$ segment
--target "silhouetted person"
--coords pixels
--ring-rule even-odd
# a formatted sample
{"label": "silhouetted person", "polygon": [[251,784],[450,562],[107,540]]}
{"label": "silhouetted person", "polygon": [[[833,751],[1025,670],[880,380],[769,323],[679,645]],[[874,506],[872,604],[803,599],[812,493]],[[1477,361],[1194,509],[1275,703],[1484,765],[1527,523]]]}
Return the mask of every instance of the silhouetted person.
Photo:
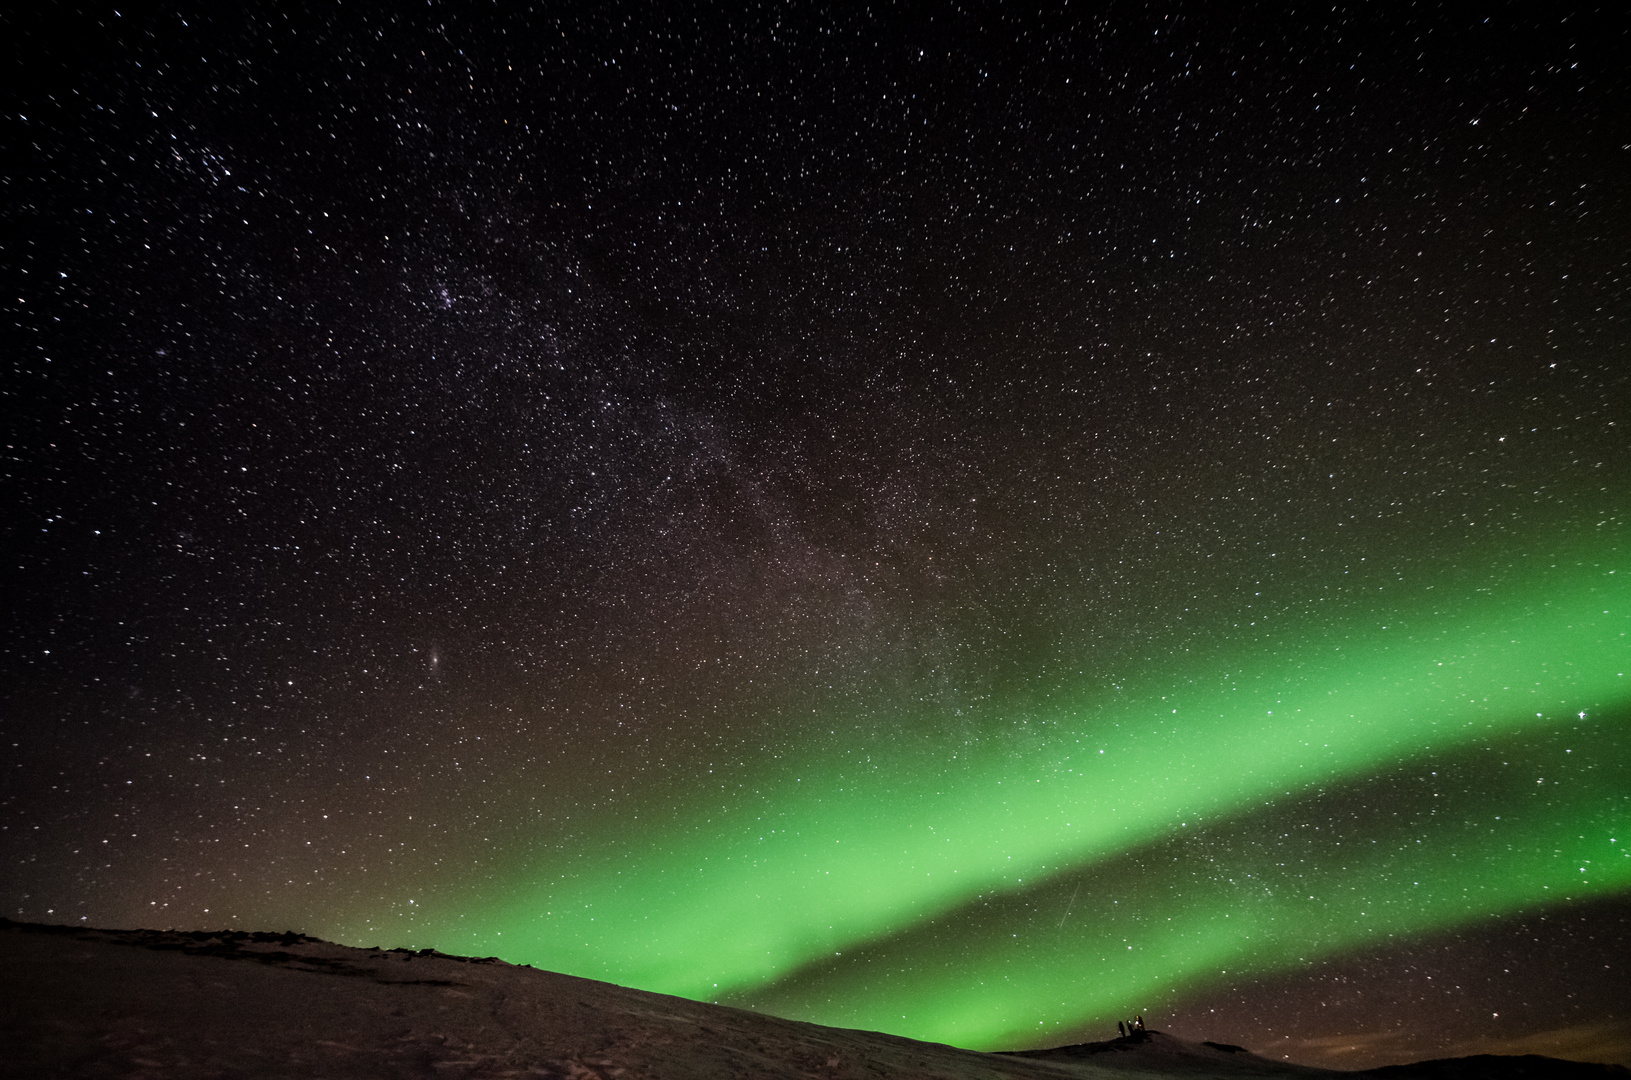
{"label": "silhouetted person", "polygon": [[1125,1025],[1122,1021],[1118,1021],[1118,1036],[1125,1037],[1127,1033],[1126,1030]]}

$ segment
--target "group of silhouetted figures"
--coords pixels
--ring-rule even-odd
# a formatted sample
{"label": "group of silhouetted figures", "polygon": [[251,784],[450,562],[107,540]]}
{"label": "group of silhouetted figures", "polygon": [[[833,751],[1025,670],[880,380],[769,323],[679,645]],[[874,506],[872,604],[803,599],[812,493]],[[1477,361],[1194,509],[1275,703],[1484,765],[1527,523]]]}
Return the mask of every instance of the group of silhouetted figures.
{"label": "group of silhouetted figures", "polygon": [[1118,1033],[1122,1038],[1136,1033],[1145,1031],[1145,1023],[1141,1014],[1128,1021],[1118,1021]]}

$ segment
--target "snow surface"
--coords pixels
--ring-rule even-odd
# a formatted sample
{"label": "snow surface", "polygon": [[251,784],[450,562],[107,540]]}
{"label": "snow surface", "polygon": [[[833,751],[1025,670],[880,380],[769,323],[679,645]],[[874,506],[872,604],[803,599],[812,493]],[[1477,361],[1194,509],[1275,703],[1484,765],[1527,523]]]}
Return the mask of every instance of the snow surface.
{"label": "snow surface", "polygon": [[[116,931],[34,926],[0,921],[0,965],[8,992],[0,996],[0,1072],[20,1077],[530,1077],[569,1080],[718,1080],[722,1078],[1017,1080],[1285,1077],[1363,1076],[1277,1063],[1234,1048],[1182,1041],[1162,1034],[1015,1054],[982,1053],[876,1033],[824,1027],[504,963],[422,952],[351,949],[295,934]],[[1513,1058],[1584,1070],[1607,1067]]]}

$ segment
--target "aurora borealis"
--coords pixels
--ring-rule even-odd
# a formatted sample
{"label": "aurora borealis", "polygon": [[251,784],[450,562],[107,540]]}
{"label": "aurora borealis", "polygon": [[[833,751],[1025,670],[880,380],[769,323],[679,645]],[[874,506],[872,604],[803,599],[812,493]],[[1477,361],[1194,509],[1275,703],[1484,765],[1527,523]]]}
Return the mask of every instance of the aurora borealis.
{"label": "aurora borealis", "polygon": [[8,918],[112,926],[288,928],[354,945],[437,947],[810,1020],[991,1049],[1106,1037],[1119,1017],[1339,1067],[1506,1047],[1631,1059],[1622,983],[1631,955],[1631,504],[1626,27],[1605,15],[1510,6],[1473,18],[1370,10],[1001,9],[609,6],[316,10],[275,4],[231,12],[10,17],[17,87],[7,116],[8,514],[0,854]]}
{"label": "aurora borealis", "polygon": [[[610,980],[694,997],[743,990],[975,899],[1086,866],[1194,822],[1217,818],[1419,754],[1455,752],[1467,744],[1606,711],[1622,717],[1631,703],[1625,672],[1627,575],[1612,559],[1537,573],[1498,602],[1448,604],[1449,611],[1394,612],[1390,623],[1291,648],[1270,669],[1197,673],[1106,707],[1088,699],[1053,722],[1059,734],[1034,752],[879,747],[860,774],[844,760],[800,763],[797,776],[766,777],[756,797],[706,820],[648,833],[586,872],[500,890],[522,902],[476,937],[476,952],[499,949],[503,930],[527,943],[509,949],[544,966],[596,973]],[[1607,845],[1627,824],[1623,817],[1599,819],[1610,785],[1549,826],[1555,830],[1579,819],[1601,834],[1586,845],[1608,869],[1598,887],[1611,889],[1631,882],[1631,858],[1617,866]],[[1517,893],[1490,900],[1496,911],[1536,903],[1534,874],[1516,857],[1508,871],[1525,884]],[[955,1025],[912,1032],[946,1042],[970,1037]],[[1408,929],[1466,917],[1422,911]],[[1534,833],[1520,843],[1526,849],[1551,833]],[[1555,883],[1579,881],[1574,866]],[[978,1028],[976,1039],[1008,1033]]]}

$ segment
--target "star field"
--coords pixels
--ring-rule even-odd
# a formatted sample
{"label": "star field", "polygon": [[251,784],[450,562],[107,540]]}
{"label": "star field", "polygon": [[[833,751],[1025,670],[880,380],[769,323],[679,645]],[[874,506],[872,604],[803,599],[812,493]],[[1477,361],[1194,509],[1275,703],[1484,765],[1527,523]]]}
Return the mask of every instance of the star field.
{"label": "star field", "polygon": [[355,945],[438,947],[814,1020],[992,1049],[1103,1038],[1134,1012],[1164,1029],[1343,1068],[1486,1050],[1630,1061],[1631,744],[1627,267],[1631,152],[1624,19],[1606,9],[1498,5],[1475,16],[1385,5],[1192,11],[1173,6],[447,5],[260,5],[151,14],[107,7],[4,16],[13,75],[4,113],[5,507],[0,895],[8,918],[107,926],[290,929]]}

